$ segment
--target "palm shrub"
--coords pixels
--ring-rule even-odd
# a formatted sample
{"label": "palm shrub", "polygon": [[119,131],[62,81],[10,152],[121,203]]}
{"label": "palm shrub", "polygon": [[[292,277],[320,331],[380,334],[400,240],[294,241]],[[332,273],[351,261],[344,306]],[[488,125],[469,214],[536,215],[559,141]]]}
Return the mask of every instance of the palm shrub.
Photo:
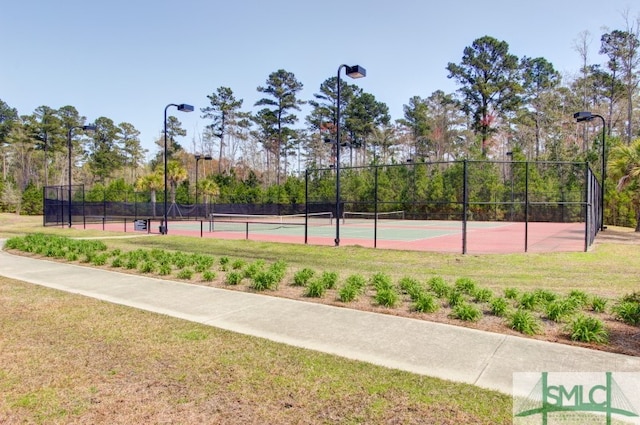
{"label": "palm shrub", "polygon": [[109,257],[110,256],[106,253],[102,253],[95,255],[92,259],[92,264],[96,265],[97,266],[102,266],[106,264]]}
{"label": "palm shrub", "polygon": [[354,301],[358,297],[359,293],[358,288],[353,285],[345,284],[338,290],[337,298],[342,302],[349,302]]}
{"label": "palm shrub", "polygon": [[581,308],[587,305],[588,305],[589,300],[589,296],[583,291],[577,290],[573,290],[569,293],[568,297],[574,304],[577,308]]}
{"label": "palm shrub", "polygon": [[533,293],[537,299],[539,305],[540,304],[545,305],[558,299],[558,294],[555,293],[551,291],[544,289],[536,289]]}
{"label": "palm shrub", "polygon": [[390,287],[382,287],[378,289],[374,297],[375,302],[379,305],[386,307],[392,308],[396,306],[399,300],[399,295],[395,289],[396,288]]}
{"label": "palm shrub", "polygon": [[266,265],[265,261],[261,259],[260,259],[253,262],[246,267],[244,271],[244,277],[251,279],[253,278],[259,273],[263,271]]}
{"label": "palm shrub", "polygon": [[570,335],[572,340],[582,342],[602,344],[608,342],[608,332],[603,322],[599,319],[583,314],[579,314],[571,323],[569,329]]}
{"label": "palm shrub", "polygon": [[456,280],[454,284],[455,289],[465,294],[470,295],[474,294],[477,289],[476,282],[471,279],[467,277],[461,277]]}
{"label": "palm shrub", "polygon": [[449,306],[453,308],[454,307],[459,304],[463,303],[465,301],[463,293],[456,289],[451,291],[450,292],[448,296],[448,302]]}
{"label": "palm shrub", "polygon": [[511,316],[508,323],[511,328],[517,331],[528,335],[532,335],[536,334],[540,332],[542,328],[540,323],[532,313],[529,310],[517,309]]}
{"label": "palm shrub", "polygon": [[335,272],[328,272],[326,271],[322,273],[320,277],[320,281],[322,282],[326,289],[332,289],[336,287],[338,280],[338,274]]}
{"label": "palm shrub", "polygon": [[392,288],[393,286],[393,282],[390,276],[386,274],[378,272],[374,274],[371,278],[371,283],[377,291],[378,290]]}
{"label": "palm shrub", "polygon": [[[284,260],[278,260],[270,266],[269,271],[273,274],[277,284],[279,284],[283,279],[286,273],[287,265]],[[336,275],[334,285],[337,280],[337,273]]]}
{"label": "palm shrub", "polygon": [[270,269],[271,270],[262,271],[258,273],[254,276],[252,280],[251,287],[255,290],[259,291],[266,290],[273,290],[277,289],[280,279],[277,273]]}
{"label": "palm shrub", "polygon": [[140,267],[139,270],[143,273],[152,273],[154,272],[156,267],[156,263],[152,261],[144,261]]}
{"label": "palm shrub", "polygon": [[605,312],[608,301],[606,298],[599,296],[595,295],[591,298],[590,302],[591,310],[597,313],[600,313]]}
{"label": "palm shrub", "polygon": [[623,300],[613,307],[612,311],[616,319],[620,320],[630,325],[636,325],[640,324],[640,302],[637,302],[626,300],[623,297]]}
{"label": "palm shrub", "polygon": [[120,268],[124,266],[124,260],[123,262],[122,256],[116,256],[112,259],[111,264],[111,266],[115,268]]}
{"label": "palm shrub", "polygon": [[317,278],[311,280],[307,283],[306,288],[304,295],[308,297],[320,298],[323,297],[326,292],[327,288],[325,284],[321,278]]}
{"label": "palm shrub", "polygon": [[493,297],[493,293],[490,289],[486,288],[476,288],[476,290],[471,294],[473,297],[474,301],[479,302],[489,302]]}
{"label": "palm shrub", "polygon": [[419,297],[421,295],[424,293],[424,289],[416,279],[409,277],[403,277],[399,282],[399,286],[402,290],[408,294],[412,301],[416,301]]}
{"label": "palm shrub", "polygon": [[555,322],[560,322],[566,319],[576,311],[576,307],[574,302],[570,299],[561,299],[550,302],[546,305],[545,310],[547,318]]}
{"label": "palm shrub", "polygon": [[210,282],[214,280],[216,276],[216,273],[211,270],[204,270],[206,271],[202,272],[202,280],[206,282]]}
{"label": "palm shrub", "polygon": [[243,278],[243,274],[239,271],[232,271],[228,273],[227,273],[225,277],[225,283],[229,285],[237,285],[241,282]]}
{"label": "palm shrub", "polygon": [[362,275],[358,274],[354,274],[349,276],[348,276],[341,288],[338,291],[338,299],[343,302],[350,302],[355,300],[363,291],[367,284],[366,279]]}
{"label": "palm shrub", "polygon": [[438,276],[433,276],[435,277],[430,278],[427,283],[431,291],[439,298],[443,298],[447,297],[451,288],[442,277]]}
{"label": "palm shrub", "polygon": [[166,276],[171,274],[172,270],[172,268],[170,264],[168,263],[161,263],[159,267],[158,273],[163,276]]}
{"label": "palm shrub", "polygon": [[414,299],[414,303],[413,307],[414,311],[425,313],[431,313],[436,311],[439,309],[439,305],[434,296],[425,292],[422,292]]}
{"label": "palm shrub", "polygon": [[467,321],[475,321],[479,320],[482,316],[482,312],[476,306],[466,302],[460,302],[454,306],[450,315],[452,317],[460,320]]}
{"label": "palm shrub", "polygon": [[246,266],[246,261],[241,259],[237,259],[231,262],[231,269],[235,270],[239,270]]}
{"label": "palm shrub", "polygon": [[520,294],[517,288],[513,288],[511,287],[509,288],[505,288],[504,293],[504,297],[508,299],[518,300]]}
{"label": "palm shrub", "polygon": [[525,292],[520,295],[518,302],[519,307],[526,310],[534,310],[537,306],[539,302],[539,298],[535,293],[531,292]]}
{"label": "palm shrub", "polygon": [[297,286],[305,286],[310,279],[315,275],[315,271],[309,268],[303,268],[295,273],[293,278],[293,282],[292,285]]}
{"label": "palm shrub", "polygon": [[509,303],[506,298],[500,297],[495,297],[490,302],[490,309],[492,314],[498,317],[504,317],[507,315],[509,308]]}
{"label": "palm shrub", "polygon": [[178,272],[177,276],[179,279],[190,280],[193,276],[193,270],[192,270],[189,268],[184,268]]}

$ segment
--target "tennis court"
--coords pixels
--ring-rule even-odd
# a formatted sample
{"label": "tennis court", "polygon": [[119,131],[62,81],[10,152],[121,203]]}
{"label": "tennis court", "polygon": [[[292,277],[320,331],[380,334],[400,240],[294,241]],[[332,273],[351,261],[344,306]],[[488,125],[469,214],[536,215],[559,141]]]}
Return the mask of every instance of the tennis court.
{"label": "tennis court", "polygon": [[[401,212],[381,213],[377,216],[358,213],[346,213],[339,221],[329,212],[325,213],[301,214],[283,216],[224,214],[213,214],[206,220],[170,220],[168,224],[169,234],[222,239],[245,239],[249,240],[333,246],[338,233],[341,246],[354,245],[373,248],[479,254],[493,253],[585,251],[586,223],[510,222],[424,220],[407,220]],[[127,223],[86,224],[87,229],[101,227],[106,230],[136,231],[133,221]],[[157,234],[161,220],[149,220],[144,231]]]}

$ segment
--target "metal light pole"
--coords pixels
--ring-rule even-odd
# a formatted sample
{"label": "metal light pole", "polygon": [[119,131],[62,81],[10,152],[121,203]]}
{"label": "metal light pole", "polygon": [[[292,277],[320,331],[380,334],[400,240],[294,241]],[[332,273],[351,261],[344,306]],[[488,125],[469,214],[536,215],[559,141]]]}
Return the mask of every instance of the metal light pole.
{"label": "metal light pole", "polygon": [[336,222],[336,229],[335,246],[339,246],[340,242],[339,226],[340,220],[340,152],[341,148],[340,137],[340,75],[342,69],[345,68],[346,75],[354,79],[361,78],[366,76],[366,70],[359,65],[349,66],[343,64],[338,67],[337,76],[336,125],[336,215],[337,213]]}
{"label": "metal light pole", "polygon": [[201,155],[198,154],[194,155],[194,156],[196,160],[196,166],[195,187],[195,197],[196,211],[197,213],[198,197],[198,164],[199,160],[203,159],[204,160],[212,160],[212,157],[209,155]]}
{"label": "metal light pole", "polygon": [[74,129],[80,129],[84,131],[96,131],[96,125],[85,125],[83,126],[73,126],[69,128],[68,133],[68,198],[68,227],[71,228],[72,226],[72,214],[71,210],[72,206],[72,133]]}
{"label": "metal light pole", "polygon": [[174,106],[180,111],[186,112],[190,112],[194,111],[194,107],[192,105],[184,104],[168,104],[164,109],[164,207],[163,222],[160,228],[160,234],[168,234],[167,207],[167,110],[170,106]]}
{"label": "metal light pole", "polygon": [[607,228],[604,224],[604,208],[605,204],[604,200],[605,196],[606,166],[606,142],[605,138],[606,132],[606,123],[603,116],[586,111],[579,112],[575,112],[573,116],[577,122],[590,121],[597,117],[602,121],[601,160],[601,172],[602,178],[600,200],[600,230],[603,231]]}

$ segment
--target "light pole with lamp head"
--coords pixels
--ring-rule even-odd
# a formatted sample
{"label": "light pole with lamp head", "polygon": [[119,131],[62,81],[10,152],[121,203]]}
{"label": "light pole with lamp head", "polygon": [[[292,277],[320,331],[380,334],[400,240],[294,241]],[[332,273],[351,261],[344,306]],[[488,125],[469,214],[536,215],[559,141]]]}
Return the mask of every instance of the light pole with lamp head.
{"label": "light pole with lamp head", "polygon": [[575,112],[573,116],[577,122],[590,121],[597,117],[602,121],[601,160],[601,180],[600,207],[600,230],[603,231],[607,228],[604,224],[604,208],[605,204],[604,200],[605,196],[606,166],[606,142],[605,138],[606,132],[606,123],[603,116],[586,111]]}
{"label": "light pole with lamp head", "polygon": [[196,166],[195,173],[196,171],[195,182],[195,196],[196,212],[197,214],[198,202],[198,162],[201,160],[212,160],[212,156],[208,155],[202,155],[196,154],[194,156],[196,160]]}
{"label": "light pole with lamp head", "polygon": [[167,209],[167,109],[171,106],[175,106],[179,111],[188,112],[193,112],[195,108],[191,105],[185,104],[168,104],[164,109],[164,207],[163,222],[160,228],[160,234],[168,234]]}
{"label": "light pole with lamp head", "polygon": [[339,246],[340,242],[339,224],[340,222],[340,152],[341,148],[340,137],[340,103],[341,99],[340,74],[344,67],[346,75],[354,79],[366,77],[366,70],[362,67],[358,65],[350,66],[343,64],[339,66],[337,73],[337,89],[336,112],[336,162],[335,166],[336,172],[336,229],[335,246]]}
{"label": "light pole with lamp head", "polygon": [[84,131],[96,131],[96,125],[85,125],[83,126],[73,126],[69,128],[68,133],[68,186],[68,227],[71,228],[72,226],[72,211],[71,213],[72,205],[72,133],[74,129],[80,129]]}

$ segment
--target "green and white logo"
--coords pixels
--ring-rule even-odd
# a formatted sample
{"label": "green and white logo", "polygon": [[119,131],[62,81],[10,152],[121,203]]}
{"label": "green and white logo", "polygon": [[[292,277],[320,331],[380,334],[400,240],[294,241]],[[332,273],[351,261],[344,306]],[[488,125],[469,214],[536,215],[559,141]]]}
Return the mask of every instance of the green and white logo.
{"label": "green and white logo", "polygon": [[544,425],[561,424],[640,424],[640,373],[617,372],[588,373],[548,372],[535,373],[513,373],[513,404],[514,424],[540,424]]}

